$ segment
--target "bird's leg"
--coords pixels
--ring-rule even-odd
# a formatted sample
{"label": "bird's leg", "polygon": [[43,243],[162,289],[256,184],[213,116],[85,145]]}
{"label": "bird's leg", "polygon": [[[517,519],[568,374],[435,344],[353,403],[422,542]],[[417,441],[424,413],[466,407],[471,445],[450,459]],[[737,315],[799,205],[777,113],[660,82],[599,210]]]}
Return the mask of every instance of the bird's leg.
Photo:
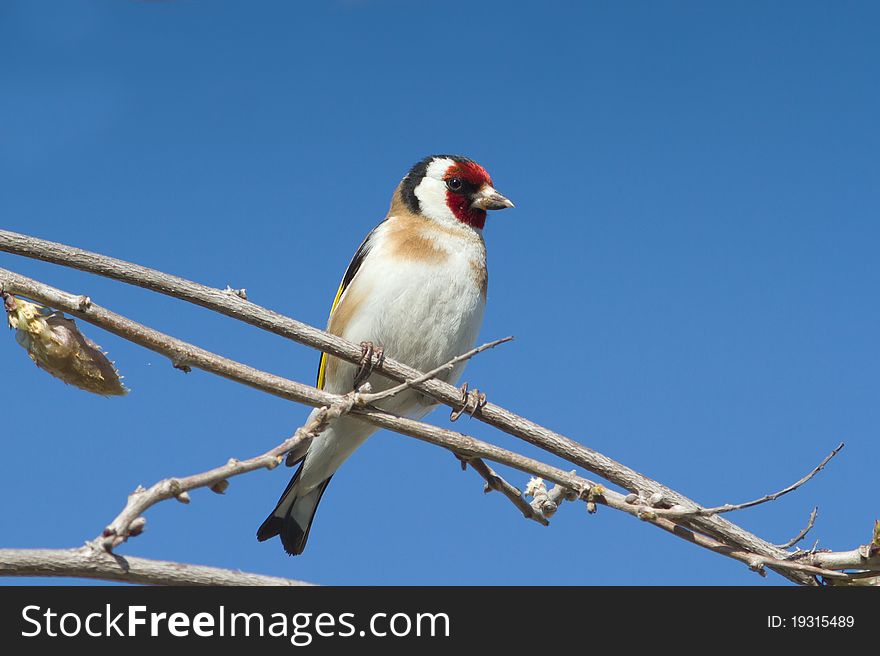
{"label": "bird's leg", "polygon": [[451,412],[450,416],[450,420],[454,422],[466,411],[472,417],[487,404],[487,395],[476,389],[472,390],[468,390],[468,382],[461,386],[460,390],[462,395],[461,399],[462,407]]}
{"label": "bird's leg", "polygon": [[360,344],[362,351],[360,363],[354,378],[354,389],[357,390],[361,385],[367,381],[375,369],[380,369],[384,360],[384,348],[375,346],[371,341],[365,341]]}

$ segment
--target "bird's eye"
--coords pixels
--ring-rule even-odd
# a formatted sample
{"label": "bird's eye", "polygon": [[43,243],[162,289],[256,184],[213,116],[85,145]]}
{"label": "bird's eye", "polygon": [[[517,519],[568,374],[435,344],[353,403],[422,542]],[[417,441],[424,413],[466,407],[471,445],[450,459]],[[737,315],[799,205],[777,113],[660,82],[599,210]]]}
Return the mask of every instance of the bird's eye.
{"label": "bird's eye", "polygon": [[448,189],[454,192],[457,192],[461,190],[463,186],[462,180],[458,177],[454,177],[447,180],[446,184]]}

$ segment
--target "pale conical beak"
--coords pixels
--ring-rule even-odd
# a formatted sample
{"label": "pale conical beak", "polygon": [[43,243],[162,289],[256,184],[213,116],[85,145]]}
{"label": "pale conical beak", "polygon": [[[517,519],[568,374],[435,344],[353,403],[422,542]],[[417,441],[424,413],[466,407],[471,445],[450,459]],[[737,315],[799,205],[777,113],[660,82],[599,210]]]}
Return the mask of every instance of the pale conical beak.
{"label": "pale conical beak", "polygon": [[486,185],[475,194],[470,207],[474,209],[491,210],[497,210],[515,207],[513,202],[496,191],[493,187]]}

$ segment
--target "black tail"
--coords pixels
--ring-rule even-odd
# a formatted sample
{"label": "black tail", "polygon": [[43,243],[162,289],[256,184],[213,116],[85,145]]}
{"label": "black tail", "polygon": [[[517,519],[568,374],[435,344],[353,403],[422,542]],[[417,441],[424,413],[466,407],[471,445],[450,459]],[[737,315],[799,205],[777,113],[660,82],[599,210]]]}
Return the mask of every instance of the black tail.
{"label": "black tail", "polygon": [[332,477],[332,475],[315,488],[300,497],[298,489],[298,482],[303,465],[301,465],[281,496],[274,510],[258,529],[256,538],[262,542],[279,534],[284,548],[289,555],[297,555],[303,552],[316,511],[321,498]]}

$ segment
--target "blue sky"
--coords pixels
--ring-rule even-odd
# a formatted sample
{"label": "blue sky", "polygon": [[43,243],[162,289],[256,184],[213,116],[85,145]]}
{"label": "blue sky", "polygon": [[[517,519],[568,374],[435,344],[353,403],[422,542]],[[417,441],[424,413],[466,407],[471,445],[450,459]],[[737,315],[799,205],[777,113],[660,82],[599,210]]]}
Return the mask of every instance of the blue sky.
{"label": "blue sky", "polygon": [[[480,161],[517,208],[488,218],[490,285],[483,341],[513,333],[517,340],[475,359],[463,377],[501,403],[710,505],[744,501],[784,487],[806,473],[841,440],[848,445],[827,470],[795,494],[732,518],[769,541],[785,542],[803,526],[813,505],[821,506],[813,536],[825,548],[850,549],[868,540],[877,509],[875,480],[880,451],[878,271],[880,12],[874,3],[484,2],[119,2],[4,2],[0,7],[0,226],[156,267],[209,285],[246,287],[253,301],[322,327],[339,279],[363,236],[385,215],[393,188],[412,163],[432,152],[460,152]],[[346,463],[325,494],[305,555],[289,559],[276,541],[259,545],[253,534],[288,481],[285,468],[233,479],[225,498],[199,490],[188,507],[169,502],[148,512],[147,532],[121,548],[120,553],[243,569],[330,584],[759,584],[755,573],[606,508],[589,517],[581,506],[565,505],[547,529],[526,521],[499,495],[483,496],[481,481],[441,449],[380,432]],[[183,375],[162,358],[88,326],[86,332],[112,354],[133,392],[124,399],[95,398],[39,373],[11,337],[0,342],[3,468],[0,484],[0,546],[74,547],[100,533],[135,487],[264,452],[301,424],[308,410],[199,372]],[[0,266],[36,277],[201,346],[278,374],[312,383],[316,352],[186,304],[76,272],[0,254]],[[476,421],[462,420],[454,427],[532,456],[537,450]],[[430,420],[448,426],[448,412],[440,410]],[[521,487],[528,477],[505,471]]]}

